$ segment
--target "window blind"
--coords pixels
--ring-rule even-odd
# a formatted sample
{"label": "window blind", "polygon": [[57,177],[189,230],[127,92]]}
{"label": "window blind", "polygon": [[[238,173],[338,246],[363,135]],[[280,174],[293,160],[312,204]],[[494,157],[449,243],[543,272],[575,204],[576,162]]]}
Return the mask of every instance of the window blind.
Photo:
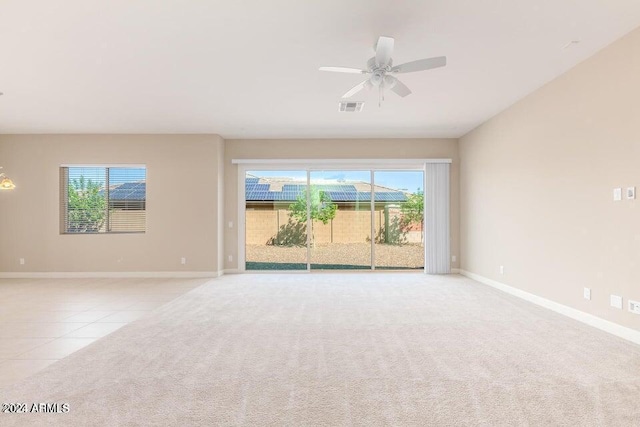
{"label": "window blind", "polygon": [[431,274],[447,274],[451,272],[450,265],[450,165],[446,163],[426,164],[425,175],[426,184],[425,193],[425,240],[426,254],[425,272]]}
{"label": "window blind", "polygon": [[146,231],[146,167],[134,167],[66,166],[61,168],[61,187],[60,191],[62,212],[61,230],[63,234],[93,233],[138,233]]}

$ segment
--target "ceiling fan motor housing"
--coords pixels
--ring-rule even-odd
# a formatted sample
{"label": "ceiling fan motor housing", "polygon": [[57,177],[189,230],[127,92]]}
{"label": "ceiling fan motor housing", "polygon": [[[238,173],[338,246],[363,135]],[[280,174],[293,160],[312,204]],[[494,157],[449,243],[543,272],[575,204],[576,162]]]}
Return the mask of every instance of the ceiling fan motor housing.
{"label": "ceiling fan motor housing", "polygon": [[377,58],[373,57],[367,61],[367,68],[370,72],[374,72],[377,69],[383,69],[387,71],[392,67],[393,61],[390,57],[388,63],[385,67],[381,67],[379,68],[376,64],[376,59]]}
{"label": "ceiling fan motor housing", "polygon": [[373,86],[380,86],[385,80],[385,75],[390,69],[392,65],[392,61],[390,58],[387,65],[383,67],[378,67],[376,64],[376,59],[377,58],[373,57],[368,60],[367,65],[368,69],[371,74],[370,81]]}

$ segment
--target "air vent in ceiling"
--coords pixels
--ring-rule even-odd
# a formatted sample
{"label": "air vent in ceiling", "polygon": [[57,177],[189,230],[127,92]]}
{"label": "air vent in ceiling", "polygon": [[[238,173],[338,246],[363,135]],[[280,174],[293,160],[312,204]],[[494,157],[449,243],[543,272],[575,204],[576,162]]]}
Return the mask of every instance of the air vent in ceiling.
{"label": "air vent in ceiling", "polygon": [[339,103],[339,112],[361,112],[364,106],[364,102],[346,102],[342,101],[340,102]]}

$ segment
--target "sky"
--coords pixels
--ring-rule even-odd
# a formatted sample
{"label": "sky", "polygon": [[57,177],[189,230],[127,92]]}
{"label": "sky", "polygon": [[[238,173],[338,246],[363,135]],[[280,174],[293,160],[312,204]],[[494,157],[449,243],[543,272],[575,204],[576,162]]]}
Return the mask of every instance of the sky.
{"label": "sky", "polygon": [[[121,184],[125,182],[134,182],[146,180],[146,168],[126,168],[110,167],[110,185]],[[103,167],[69,167],[69,179],[72,180],[84,176],[86,180],[90,179],[94,182],[104,185],[106,177],[105,168]]]}
{"label": "sky", "polygon": [[[423,189],[423,171],[374,171],[374,184],[402,191],[414,192],[419,189]],[[317,180],[326,181],[360,181],[370,183],[370,171],[347,171],[333,170],[331,171],[311,171],[311,181]],[[288,177],[298,181],[306,182],[306,171],[248,171],[246,174],[258,177]]]}

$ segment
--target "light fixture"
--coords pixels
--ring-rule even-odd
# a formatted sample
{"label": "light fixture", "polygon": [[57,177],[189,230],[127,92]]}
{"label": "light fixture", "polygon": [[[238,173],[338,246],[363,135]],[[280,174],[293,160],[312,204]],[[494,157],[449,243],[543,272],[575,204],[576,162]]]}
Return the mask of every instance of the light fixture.
{"label": "light fixture", "polygon": [[[7,177],[4,173],[0,173],[0,178],[3,178],[0,182],[0,190],[10,190],[15,189],[15,185],[12,181],[12,180]],[[1,170],[3,168],[1,167],[0,167]]]}

